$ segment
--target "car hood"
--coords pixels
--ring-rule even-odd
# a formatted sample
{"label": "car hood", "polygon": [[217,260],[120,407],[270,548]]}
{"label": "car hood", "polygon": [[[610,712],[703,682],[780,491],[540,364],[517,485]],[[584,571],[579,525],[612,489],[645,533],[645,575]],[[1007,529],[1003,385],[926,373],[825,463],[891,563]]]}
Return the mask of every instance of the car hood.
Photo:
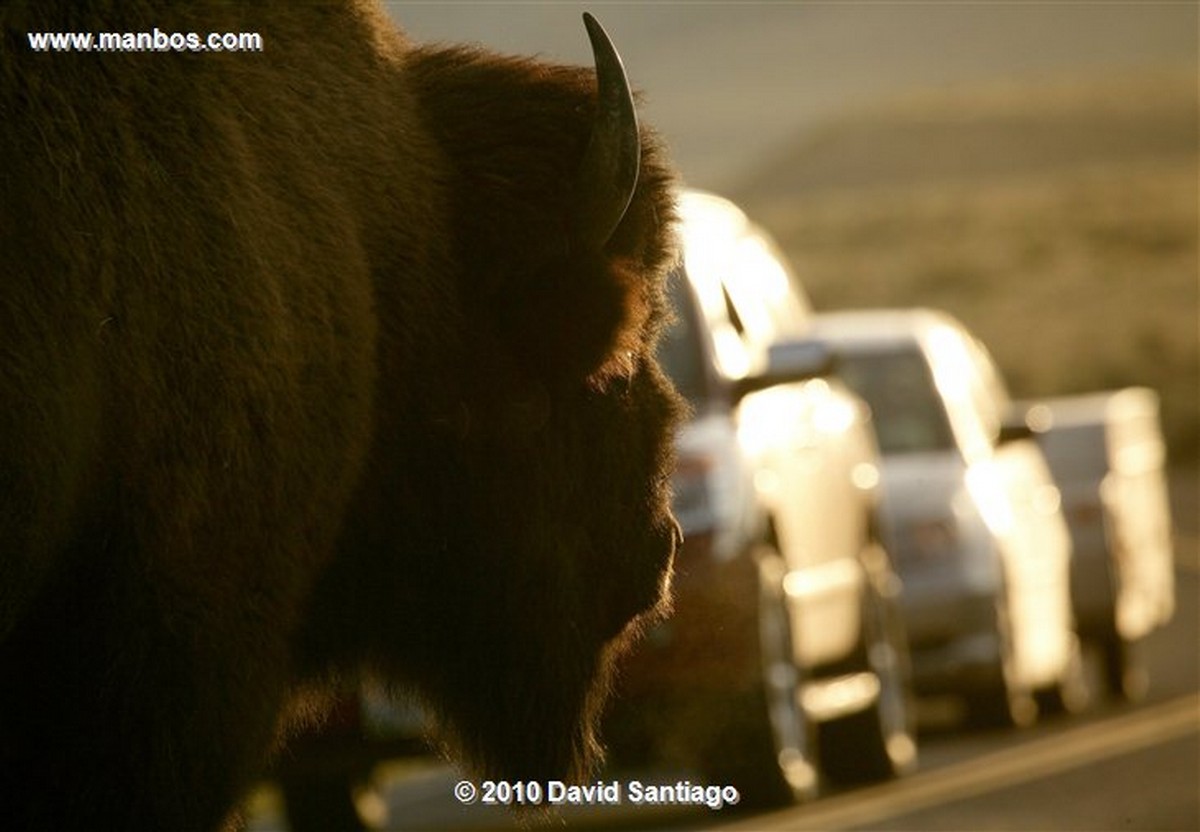
{"label": "car hood", "polygon": [[969,484],[971,476],[961,456],[955,453],[923,453],[885,457],[881,466],[882,524],[883,535],[904,581],[913,581],[924,575],[936,575],[941,582],[951,574],[947,570],[951,563],[961,572],[960,581],[981,591],[992,591],[996,578],[993,541]]}
{"label": "car hood", "polygon": [[883,458],[881,468],[882,504],[884,517],[895,528],[900,528],[915,520],[948,518],[956,514],[957,503],[963,499],[966,467],[960,455],[953,452],[922,453],[888,455]]}

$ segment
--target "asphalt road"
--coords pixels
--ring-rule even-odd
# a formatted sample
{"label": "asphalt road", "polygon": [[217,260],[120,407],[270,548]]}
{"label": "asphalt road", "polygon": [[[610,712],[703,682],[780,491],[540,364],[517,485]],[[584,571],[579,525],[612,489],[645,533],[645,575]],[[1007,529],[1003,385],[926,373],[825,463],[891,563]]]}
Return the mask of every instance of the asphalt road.
{"label": "asphalt road", "polygon": [[1153,686],[1145,702],[1131,707],[1103,703],[1082,717],[1045,720],[1030,730],[969,734],[937,729],[922,736],[922,771],[904,780],[834,796],[788,811],[755,817],[720,827],[731,830],[912,830],[1200,830],[1200,694],[1197,687],[1200,647],[1197,643],[1197,623],[1200,619],[1200,577],[1194,565],[1178,569],[1178,612],[1172,624],[1146,641]]}
{"label": "asphalt road", "polygon": [[[1192,529],[1183,529],[1177,548],[1177,611],[1172,623],[1143,643],[1152,683],[1145,701],[1133,706],[1100,702],[1085,715],[1047,719],[1026,730],[971,732],[960,731],[941,702],[924,706],[920,770],[908,777],[881,785],[825,795],[809,804],[773,814],[745,815],[728,809],[678,808],[651,810],[629,806],[597,806],[570,812],[545,828],[592,829],[725,829],[745,832],[788,829],[847,830],[1182,830],[1200,830],[1200,540]],[[452,792],[461,775],[448,765],[418,764],[390,770],[364,802],[383,829],[518,829],[519,822],[501,806],[461,805]],[[614,772],[606,778],[671,783],[688,774]],[[251,819],[250,828],[258,832],[283,829],[278,819],[267,812]]]}

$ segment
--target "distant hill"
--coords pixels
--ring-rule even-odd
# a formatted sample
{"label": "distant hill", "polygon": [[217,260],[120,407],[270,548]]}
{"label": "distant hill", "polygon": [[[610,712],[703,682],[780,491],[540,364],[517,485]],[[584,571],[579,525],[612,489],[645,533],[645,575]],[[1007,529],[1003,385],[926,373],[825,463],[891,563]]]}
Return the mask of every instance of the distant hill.
{"label": "distant hill", "polygon": [[750,175],[734,196],[781,240],[818,308],[929,305],[953,311],[978,333],[996,355],[1017,395],[1029,396],[1144,383],[1160,390],[1174,459],[1195,465],[1200,459],[1200,190],[1198,92],[1195,67],[1184,71],[1047,83],[994,85],[950,94],[923,96],[847,116],[811,133]]}
{"label": "distant hill", "polygon": [[954,93],[912,95],[866,111],[847,115],[807,134],[807,138],[765,162],[741,181],[738,196],[752,202],[842,188],[914,185],[1057,173],[1089,166],[1193,160],[1197,152],[1196,78],[1194,69],[1190,76],[1183,72],[1146,73],[1137,78],[1052,82],[1035,85],[1007,82]]}

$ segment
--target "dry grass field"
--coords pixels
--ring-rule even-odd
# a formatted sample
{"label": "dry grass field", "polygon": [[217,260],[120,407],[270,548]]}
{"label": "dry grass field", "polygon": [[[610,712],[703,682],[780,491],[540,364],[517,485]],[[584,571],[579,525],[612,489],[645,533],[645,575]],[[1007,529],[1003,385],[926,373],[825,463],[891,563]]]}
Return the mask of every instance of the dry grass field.
{"label": "dry grass field", "polygon": [[870,112],[848,114],[775,159],[733,196],[774,233],[794,261],[817,309],[919,305],[943,308],[959,316],[986,342],[1006,372],[1014,395],[1022,397],[1142,384],[1160,391],[1172,456],[1177,463],[1194,467],[1200,454],[1200,223],[1198,97],[1196,67],[1130,77],[1016,84],[910,98]]}

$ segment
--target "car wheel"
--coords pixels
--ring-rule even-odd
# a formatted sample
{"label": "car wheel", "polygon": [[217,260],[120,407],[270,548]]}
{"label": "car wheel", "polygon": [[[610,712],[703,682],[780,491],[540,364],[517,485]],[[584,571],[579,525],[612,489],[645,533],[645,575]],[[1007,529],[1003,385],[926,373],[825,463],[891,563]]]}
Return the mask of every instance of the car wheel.
{"label": "car wheel", "polygon": [[1037,692],[1035,696],[1039,712],[1049,714],[1071,714],[1083,712],[1090,703],[1092,698],[1079,639],[1072,634],[1069,659],[1061,677],[1055,684],[1048,688]]}
{"label": "car wheel", "polygon": [[812,763],[813,745],[812,730],[800,704],[801,674],[794,660],[791,621],[782,584],[786,570],[781,558],[766,546],[758,554],[757,661],[759,678],[725,716],[722,732],[706,755],[705,773],[712,784],[736,786],[742,797],[738,808],[751,809],[781,806],[815,797],[817,789],[816,770]]}
{"label": "car wheel", "polygon": [[875,685],[877,692],[867,708],[819,724],[819,753],[822,772],[837,783],[857,784],[882,780],[900,775],[913,768],[916,762],[915,706],[911,686],[911,671],[907,639],[893,593],[882,593],[868,580],[864,604],[859,667]]}
{"label": "car wheel", "polygon": [[1115,625],[1113,631],[1100,642],[1103,677],[1105,692],[1114,699],[1131,703],[1140,701],[1144,698],[1149,687],[1149,675],[1139,644],[1125,639],[1115,632]]}
{"label": "car wheel", "polygon": [[1129,557],[1123,550],[1114,549],[1105,561],[1112,607],[1104,627],[1093,633],[1093,643],[1099,648],[1104,693],[1112,699],[1129,703],[1140,702],[1145,696],[1149,687],[1149,674],[1139,644],[1123,637],[1117,622],[1117,606],[1122,596],[1122,587],[1119,564]]}
{"label": "car wheel", "polygon": [[346,778],[331,775],[306,777],[280,777],[279,784],[283,795],[288,828],[293,832],[355,832],[367,829],[357,811],[353,798],[353,783]]}
{"label": "car wheel", "polygon": [[1014,649],[1006,597],[1002,591],[996,600],[995,619],[997,650],[996,662],[990,682],[966,695],[967,717],[969,724],[979,727],[1027,727],[1037,720],[1037,703],[1031,691],[1016,680]]}

